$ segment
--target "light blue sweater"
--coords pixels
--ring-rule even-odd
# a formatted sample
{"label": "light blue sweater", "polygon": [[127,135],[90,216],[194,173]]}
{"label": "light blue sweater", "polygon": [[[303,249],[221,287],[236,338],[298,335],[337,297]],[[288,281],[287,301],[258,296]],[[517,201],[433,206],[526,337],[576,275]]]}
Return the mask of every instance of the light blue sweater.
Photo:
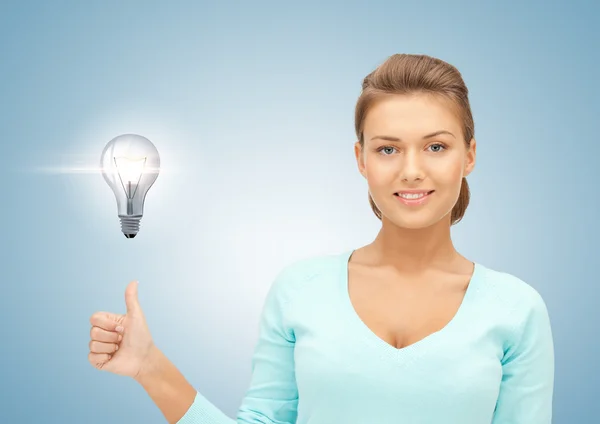
{"label": "light blue sweater", "polygon": [[446,327],[407,347],[398,349],[379,338],[363,322],[354,310],[347,290],[348,260],[352,252],[319,256],[299,261],[283,269],[270,288],[261,315],[259,337],[252,360],[252,379],[235,420],[227,416],[198,392],[194,403],[177,424],[289,423],[315,424],[551,424],[554,372],[554,351],[549,317],[545,303],[536,290],[515,276],[494,270],[477,263],[463,301],[457,313]]}

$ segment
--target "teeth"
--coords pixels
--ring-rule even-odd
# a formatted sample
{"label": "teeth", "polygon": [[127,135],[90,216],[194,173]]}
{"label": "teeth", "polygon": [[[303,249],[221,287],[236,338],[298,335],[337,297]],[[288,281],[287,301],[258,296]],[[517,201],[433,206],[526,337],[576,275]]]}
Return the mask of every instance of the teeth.
{"label": "teeth", "polygon": [[425,193],[420,193],[410,194],[398,193],[399,196],[406,199],[418,199],[423,197],[427,194]]}

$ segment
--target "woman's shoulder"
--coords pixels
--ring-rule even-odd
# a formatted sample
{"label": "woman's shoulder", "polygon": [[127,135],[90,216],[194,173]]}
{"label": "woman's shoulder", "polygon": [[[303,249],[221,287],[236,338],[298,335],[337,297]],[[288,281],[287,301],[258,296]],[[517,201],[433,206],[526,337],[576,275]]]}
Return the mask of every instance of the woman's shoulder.
{"label": "woman's shoulder", "polygon": [[288,262],[279,272],[279,279],[299,281],[312,279],[320,275],[332,273],[339,273],[342,262],[349,252],[343,252],[325,253],[315,254],[294,259]]}
{"label": "woman's shoulder", "polygon": [[332,281],[340,275],[342,263],[345,257],[349,256],[350,251],[346,252],[339,252],[315,254],[303,257],[297,257],[290,261],[279,270],[273,283],[273,290],[289,292],[300,288],[307,289],[311,284],[323,288],[327,285],[321,284],[325,281]]}
{"label": "woman's shoulder", "polygon": [[533,284],[514,274],[509,272],[496,269],[478,264],[481,269],[480,272],[479,291],[483,293],[482,299],[485,299],[486,307],[491,307],[503,311],[503,315],[507,313],[520,322],[527,319],[532,315],[547,315],[548,313],[546,304],[539,290],[535,288]]}

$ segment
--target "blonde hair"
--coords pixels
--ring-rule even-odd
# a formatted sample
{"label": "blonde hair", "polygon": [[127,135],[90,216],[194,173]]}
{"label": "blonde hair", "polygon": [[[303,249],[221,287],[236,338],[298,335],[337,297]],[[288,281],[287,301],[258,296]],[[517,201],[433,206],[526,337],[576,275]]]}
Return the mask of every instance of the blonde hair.
{"label": "blonde hair", "polygon": [[[407,95],[421,93],[439,96],[449,101],[454,111],[462,122],[463,135],[468,149],[474,134],[474,123],[468,97],[468,90],[459,71],[453,66],[437,58],[425,55],[405,54],[394,54],[363,79],[362,91],[358,99],[355,110],[355,130],[360,146],[364,149],[364,140],[363,133],[365,117],[376,101],[384,97],[399,94]],[[451,212],[451,225],[458,223],[464,215],[470,200],[470,192],[466,178],[463,178],[458,199]],[[381,220],[382,214],[375,204],[369,192],[369,202],[374,213]]]}

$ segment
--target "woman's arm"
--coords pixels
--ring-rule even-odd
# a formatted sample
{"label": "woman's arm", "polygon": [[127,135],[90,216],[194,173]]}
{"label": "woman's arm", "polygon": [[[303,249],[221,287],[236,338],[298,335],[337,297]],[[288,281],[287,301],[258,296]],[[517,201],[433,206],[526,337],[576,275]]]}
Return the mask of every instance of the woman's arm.
{"label": "woman's arm", "polygon": [[552,411],[554,376],[554,355],[553,340],[547,308],[542,298],[536,292],[531,306],[518,332],[516,341],[505,353],[502,363],[503,374],[497,403],[492,424],[552,424]]}
{"label": "woman's arm", "polygon": [[295,337],[292,331],[286,325],[284,315],[286,301],[285,292],[294,275],[288,268],[281,272],[272,285],[267,295],[262,311],[259,324],[259,336],[252,360],[252,375],[251,382],[235,419],[227,416],[193,387],[158,348],[153,349],[139,375],[136,379],[146,391],[170,424],[223,424],[273,422],[292,424],[296,422],[298,397],[295,375],[294,357]]}
{"label": "woman's arm", "polygon": [[[170,424],[177,424],[193,404],[196,397],[197,391],[185,378],[174,365],[158,348],[154,347],[149,354],[146,364],[139,374],[135,379],[144,389],[163,414]],[[233,420],[223,420],[220,422],[233,423]]]}

